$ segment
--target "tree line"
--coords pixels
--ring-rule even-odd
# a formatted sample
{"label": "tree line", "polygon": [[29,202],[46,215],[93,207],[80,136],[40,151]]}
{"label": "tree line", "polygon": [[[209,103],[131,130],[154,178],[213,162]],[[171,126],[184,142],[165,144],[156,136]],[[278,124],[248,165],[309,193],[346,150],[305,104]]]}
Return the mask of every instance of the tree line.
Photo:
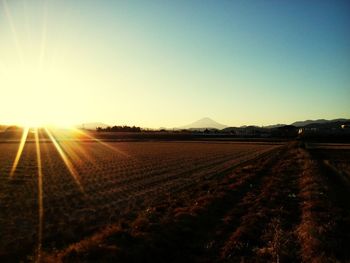
{"label": "tree line", "polygon": [[99,127],[96,128],[97,133],[98,132],[141,132],[141,128],[139,127],[133,126],[129,126],[123,125],[125,126],[114,126],[111,127],[109,126],[105,128]]}

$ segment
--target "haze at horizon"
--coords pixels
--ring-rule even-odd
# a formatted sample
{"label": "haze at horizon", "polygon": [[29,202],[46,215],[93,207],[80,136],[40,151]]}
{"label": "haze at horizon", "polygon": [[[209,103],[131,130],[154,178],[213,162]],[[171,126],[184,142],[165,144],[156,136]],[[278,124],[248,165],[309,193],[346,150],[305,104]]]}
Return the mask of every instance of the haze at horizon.
{"label": "haze at horizon", "polygon": [[111,124],[126,124],[147,127],[174,127],[186,124],[206,116],[210,117],[223,124],[237,126],[247,124],[265,125],[279,123],[290,123],[297,120],[327,118],[350,118],[350,76],[350,37],[348,33],[350,4],[345,1],[276,2],[252,1],[176,1],[172,2],[156,1],[73,1],[15,1],[2,1],[0,8],[0,123],[21,123],[32,119],[39,122],[77,123],[99,121]]}

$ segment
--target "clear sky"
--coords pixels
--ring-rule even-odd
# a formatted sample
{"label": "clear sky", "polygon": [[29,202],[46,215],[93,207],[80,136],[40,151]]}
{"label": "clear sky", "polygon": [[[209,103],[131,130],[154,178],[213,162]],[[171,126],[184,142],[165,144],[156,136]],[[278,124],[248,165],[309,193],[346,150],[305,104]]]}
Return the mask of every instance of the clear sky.
{"label": "clear sky", "polygon": [[99,121],[109,124],[126,124],[147,127],[174,127],[186,124],[207,116],[227,125],[290,123],[297,120],[324,118],[350,117],[350,1],[214,1],[193,1],[189,0],[165,1],[109,1],[1,0],[0,9],[0,123],[49,123],[68,124]]}

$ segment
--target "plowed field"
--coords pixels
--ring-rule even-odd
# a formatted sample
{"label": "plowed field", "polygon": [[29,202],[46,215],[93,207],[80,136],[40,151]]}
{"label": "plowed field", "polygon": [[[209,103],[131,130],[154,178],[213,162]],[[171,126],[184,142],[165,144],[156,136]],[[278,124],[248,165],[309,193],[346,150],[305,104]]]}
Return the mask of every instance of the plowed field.
{"label": "plowed field", "polygon": [[[123,222],[127,225],[138,218],[146,210],[164,203],[175,205],[177,197],[188,193],[188,197],[205,183],[214,181],[243,164],[270,155],[282,146],[271,144],[196,142],[126,142],[108,143],[68,141],[63,140],[56,145],[48,140],[38,144],[32,141],[25,144],[16,169],[11,176],[11,170],[20,144],[14,142],[0,143],[0,257],[1,261],[36,260],[48,260],[49,256],[41,257],[56,250],[63,250],[75,243],[92,236],[106,228]],[[161,214],[166,216],[168,208]]]}

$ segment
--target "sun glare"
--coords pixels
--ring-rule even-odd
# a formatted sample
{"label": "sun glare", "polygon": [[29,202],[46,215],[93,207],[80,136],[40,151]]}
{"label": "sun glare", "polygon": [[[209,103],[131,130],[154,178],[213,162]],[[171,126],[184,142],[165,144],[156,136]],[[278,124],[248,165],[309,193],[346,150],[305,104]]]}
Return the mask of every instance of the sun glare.
{"label": "sun glare", "polygon": [[[53,19],[52,14],[60,5],[51,1],[40,1],[33,6],[33,10],[37,9],[38,13],[28,13],[31,5],[20,4],[16,1],[0,0],[0,19],[2,24],[1,33],[0,49],[2,54],[0,61],[0,86],[2,93],[0,100],[1,118],[1,124],[29,127],[38,127],[51,126],[67,128],[78,124],[90,118],[100,110],[95,108],[97,98],[93,83],[101,84],[96,71],[89,68],[81,45],[77,45],[75,38],[69,35],[61,16],[59,20]],[[21,19],[24,13],[26,19]]]}
{"label": "sun glare", "polygon": [[71,118],[72,114],[69,114],[63,99],[64,85],[57,73],[48,72],[43,70],[33,70],[29,68],[24,69],[22,68],[16,71],[8,72],[1,81],[8,87],[9,93],[9,98],[17,103],[12,108],[12,117],[11,121],[15,124],[28,127],[41,127],[49,125],[62,126],[67,127],[71,126],[74,122]]}

